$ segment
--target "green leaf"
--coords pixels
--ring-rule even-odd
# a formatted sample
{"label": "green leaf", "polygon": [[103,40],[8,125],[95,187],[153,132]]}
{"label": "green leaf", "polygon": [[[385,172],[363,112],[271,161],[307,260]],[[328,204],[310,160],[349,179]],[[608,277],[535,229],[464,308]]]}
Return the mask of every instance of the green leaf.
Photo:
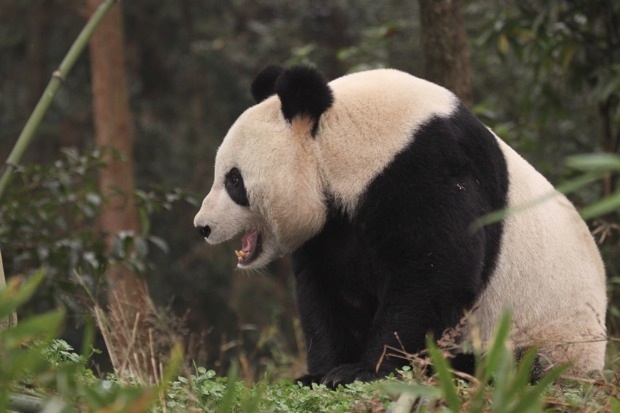
{"label": "green leaf", "polygon": [[64,310],[57,310],[38,316],[32,317],[20,322],[17,326],[11,328],[0,332],[0,339],[6,347],[10,348],[17,347],[22,344],[37,339],[47,338],[50,339],[58,335],[64,316]]}
{"label": "green leaf", "polygon": [[620,170],[620,156],[614,154],[604,153],[598,153],[594,154],[588,154],[571,156],[566,159],[566,166],[583,171],[603,171],[603,172]]}
{"label": "green leaf", "polygon": [[236,394],[236,386],[235,386],[238,376],[238,368],[236,364],[237,363],[233,363],[229,371],[229,372],[226,384],[226,390],[222,398],[219,410],[220,413],[227,413],[232,412]]}
{"label": "green leaf", "polygon": [[531,407],[535,405],[539,402],[539,397],[546,391],[548,387],[558,379],[567,368],[568,366],[564,365],[553,369],[549,372],[533,386],[530,387],[528,391],[520,395],[517,399],[517,403],[511,411],[515,413],[521,413],[530,411]]}
{"label": "green leaf", "polygon": [[178,373],[181,367],[183,360],[183,347],[178,341],[173,347],[171,351],[170,357],[163,375],[163,378],[161,384],[161,391],[165,390],[165,386],[169,383],[173,381],[173,379]]}
{"label": "green leaf", "polygon": [[150,221],[147,210],[141,208],[138,211],[139,218],[142,235],[146,237],[150,232]]}
{"label": "green leaf", "polygon": [[620,208],[620,191],[616,191],[616,192],[605,198],[589,206],[582,209],[581,214],[584,219],[588,219],[592,218],[611,212]]}
{"label": "green leaf", "polygon": [[502,33],[498,36],[497,45],[498,50],[503,54],[507,54],[510,49],[510,43],[507,37],[507,36]]}
{"label": "green leaf", "polygon": [[433,342],[431,338],[427,338],[427,348],[433,364],[433,368],[438,376],[440,384],[440,386],[449,408],[454,412],[460,412],[461,404],[457,389],[454,383],[454,376],[450,369],[448,362],[440,351]]}
{"label": "green leaf", "polygon": [[522,391],[528,386],[531,378],[532,369],[536,360],[537,354],[536,348],[530,348],[523,356],[520,361],[517,368],[516,375],[513,380],[512,386],[509,391],[510,394],[517,394]]}
{"label": "green leaf", "polygon": [[492,212],[481,217],[474,221],[470,226],[470,231],[474,232],[486,225],[488,225],[502,220],[510,215],[519,213],[528,209],[533,208],[555,197],[560,193],[570,193],[599,179],[605,172],[598,170],[593,170],[571,180],[566,181],[550,191],[521,204],[511,207]]}
{"label": "green leaf", "polygon": [[416,384],[400,382],[387,382],[377,384],[376,387],[390,394],[402,394],[402,393],[434,400],[441,398],[442,394],[441,390],[435,387],[427,386]]}
{"label": "green leaf", "polygon": [[485,367],[483,379],[484,382],[488,382],[494,373],[499,371],[502,357],[504,357],[507,351],[506,344],[511,324],[511,317],[510,312],[505,311],[500,319],[493,338],[491,347],[484,358]]}
{"label": "green leaf", "polygon": [[34,275],[30,277],[21,285],[22,278],[11,278],[5,288],[0,291],[0,318],[6,317],[13,312],[22,304],[32,297],[32,296],[45,277],[46,271],[43,269],[39,269]]}

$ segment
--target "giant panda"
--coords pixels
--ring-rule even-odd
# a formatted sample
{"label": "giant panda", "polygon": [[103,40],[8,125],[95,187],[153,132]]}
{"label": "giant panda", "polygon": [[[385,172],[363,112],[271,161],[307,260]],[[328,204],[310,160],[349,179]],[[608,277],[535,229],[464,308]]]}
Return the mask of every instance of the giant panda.
{"label": "giant panda", "polygon": [[472,231],[472,223],[487,213],[526,203],[554,190],[551,184],[527,162],[483,124],[447,89],[395,69],[379,69],[350,74],[327,83],[319,72],[310,66],[268,67],[258,74],[251,87],[256,104],[245,111],[233,124],[217,151],[213,184],[193,222],[208,243],[215,244],[241,236],[237,267],[243,270],[259,269],[282,255],[291,254],[296,284],[296,300],[307,349],[308,374],[298,379],[302,384],[323,383],[329,386],[383,377],[406,362],[399,358],[381,358],[386,345],[414,353],[424,350],[427,333],[438,338],[469,310],[483,344],[488,341],[504,309],[512,311],[511,342],[515,349],[533,347],[552,364],[570,362],[569,374],[583,374],[603,367],[606,342],[605,315],[606,307],[605,272],[601,257],[588,229],[571,203],[559,193],[548,201]]}

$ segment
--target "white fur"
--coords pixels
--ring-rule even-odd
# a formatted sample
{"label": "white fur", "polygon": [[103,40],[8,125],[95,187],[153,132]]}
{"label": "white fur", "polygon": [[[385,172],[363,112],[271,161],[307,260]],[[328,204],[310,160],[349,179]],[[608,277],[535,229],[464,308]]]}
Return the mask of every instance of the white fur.
{"label": "white fur", "polygon": [[[606,307],[605,270],[597,248],[587,227],[571,203],[559,193],[554,198],[534,207],[509,215],[504,221],[504,230],[498,264],[488,286],[478,302],[479,307],[475,314],[476,321],[481,330],[483,342],[489,339],[495,327],[495,323],[505,308],[509,308],[513,315],[512,343],[516,348],[537,345],[540,352],[555,362],[573,361],[572,373],[579,374],[603,368],[606,341],[605,318]],[[528,163],[506,144],[497,138],[508,164],[509,178],[509,206],[522,205],[554,190],[551,184]]]}

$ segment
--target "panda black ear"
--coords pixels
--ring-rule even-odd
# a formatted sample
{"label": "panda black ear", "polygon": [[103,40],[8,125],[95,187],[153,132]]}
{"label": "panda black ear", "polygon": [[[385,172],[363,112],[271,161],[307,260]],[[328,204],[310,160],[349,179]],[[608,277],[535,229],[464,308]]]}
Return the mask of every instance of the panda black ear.
{"label": "panda black ear", "polygon": [[282,67],[277,65],[269,65],[259,72],[251,85],[251,93],[256,103],[259,103],[275,93],[275,86],[277,78],[286,70]]}
{"label": "panda black ear", "polygon": [[324,78],[315,68],[308,66],[294,66],[280,74],[275,83],[275,91],[278,95],[281,101],[281,109],[285,119],[291,122],[296,116],[305,115],[309,115],[316,124],[321,115],[333,104],[333,96],[332,91]]}

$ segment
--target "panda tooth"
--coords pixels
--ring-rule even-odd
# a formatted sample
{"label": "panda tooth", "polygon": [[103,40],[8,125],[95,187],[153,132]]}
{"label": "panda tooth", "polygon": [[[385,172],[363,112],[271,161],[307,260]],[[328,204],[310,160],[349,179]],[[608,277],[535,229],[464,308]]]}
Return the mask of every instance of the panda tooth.
{"label": "panda tooth", "polygon": [[245,258],[245,256],[248,254],[242,251],[235,250],[235,254],[237,257],[239,261],[240,261]]}

